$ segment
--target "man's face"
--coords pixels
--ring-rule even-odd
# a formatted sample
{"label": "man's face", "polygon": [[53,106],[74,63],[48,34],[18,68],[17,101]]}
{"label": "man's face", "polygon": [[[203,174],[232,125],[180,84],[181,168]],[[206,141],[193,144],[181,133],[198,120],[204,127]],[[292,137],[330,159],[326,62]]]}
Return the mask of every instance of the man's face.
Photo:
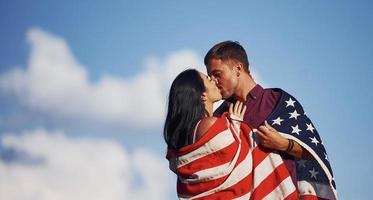
{"label": "man's face", "polygon": [[216,81],[217,86],[219,89],[223,99],[226,99],[231,97],[235,92],[237,87],[238,81],[237,73],[236,72],[234,66],[232,66],[233,62],[222,61],[221,59],[211,59],[208,66],[207,67],[208,74],[212,79]]}

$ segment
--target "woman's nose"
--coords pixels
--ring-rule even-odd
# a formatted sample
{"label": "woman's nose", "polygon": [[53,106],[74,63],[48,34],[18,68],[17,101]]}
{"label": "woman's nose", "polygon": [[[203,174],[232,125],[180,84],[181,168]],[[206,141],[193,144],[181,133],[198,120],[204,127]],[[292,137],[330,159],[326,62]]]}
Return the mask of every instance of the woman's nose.
{"label": "woman's nose", "polygon": [[211,79],[217,84],[218,84],[218,80],[213,76],[211,76]]}

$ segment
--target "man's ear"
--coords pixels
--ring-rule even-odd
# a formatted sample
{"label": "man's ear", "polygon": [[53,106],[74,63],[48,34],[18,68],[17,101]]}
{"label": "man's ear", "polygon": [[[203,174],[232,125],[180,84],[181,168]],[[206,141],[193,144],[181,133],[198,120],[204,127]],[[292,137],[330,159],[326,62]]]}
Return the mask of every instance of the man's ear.
{"label": "man's ear", "polygon": [[206,92],[203,92],[202,96],[201,94],[201,101],[204,103],[207,99]]}
{"label": "man's ear", "polygon": [[243,68],[243,67],[242,63],[238,62],[237,61],[235,67],[237,76],[239,77],[242,72]]}

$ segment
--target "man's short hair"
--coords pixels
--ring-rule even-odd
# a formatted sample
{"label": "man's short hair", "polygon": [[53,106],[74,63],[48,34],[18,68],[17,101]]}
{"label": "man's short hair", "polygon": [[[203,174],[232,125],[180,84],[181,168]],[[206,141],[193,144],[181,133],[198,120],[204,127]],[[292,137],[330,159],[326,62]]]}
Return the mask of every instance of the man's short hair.
{"label": "man's short hair", "polygon": [[236,41],[225,41],[220,43],[219,43],[212,47],[207,53],[204,59],[204,64],[208,67],[211,60],[214,59],[219,59],[225,62],[226,61],[237,61],[241,63],[242,63],[244,70],[249,73],[249,63],[247,55],[244,48]]}

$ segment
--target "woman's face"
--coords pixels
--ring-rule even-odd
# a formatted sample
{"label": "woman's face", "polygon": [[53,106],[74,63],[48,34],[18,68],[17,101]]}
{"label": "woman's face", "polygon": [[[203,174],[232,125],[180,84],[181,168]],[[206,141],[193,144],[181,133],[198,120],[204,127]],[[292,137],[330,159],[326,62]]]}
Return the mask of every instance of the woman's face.
{"label": "woman's face", "polygon": [[204,83],[205,90],[204,94],[205,94],[208,101],[214,102],[218,101],[222,99],[222,95],[221,95],[220,91],[216,85],[216,82],[214,81],[209,77],[203,73],[201,72],[199,72],[200,75]]}

